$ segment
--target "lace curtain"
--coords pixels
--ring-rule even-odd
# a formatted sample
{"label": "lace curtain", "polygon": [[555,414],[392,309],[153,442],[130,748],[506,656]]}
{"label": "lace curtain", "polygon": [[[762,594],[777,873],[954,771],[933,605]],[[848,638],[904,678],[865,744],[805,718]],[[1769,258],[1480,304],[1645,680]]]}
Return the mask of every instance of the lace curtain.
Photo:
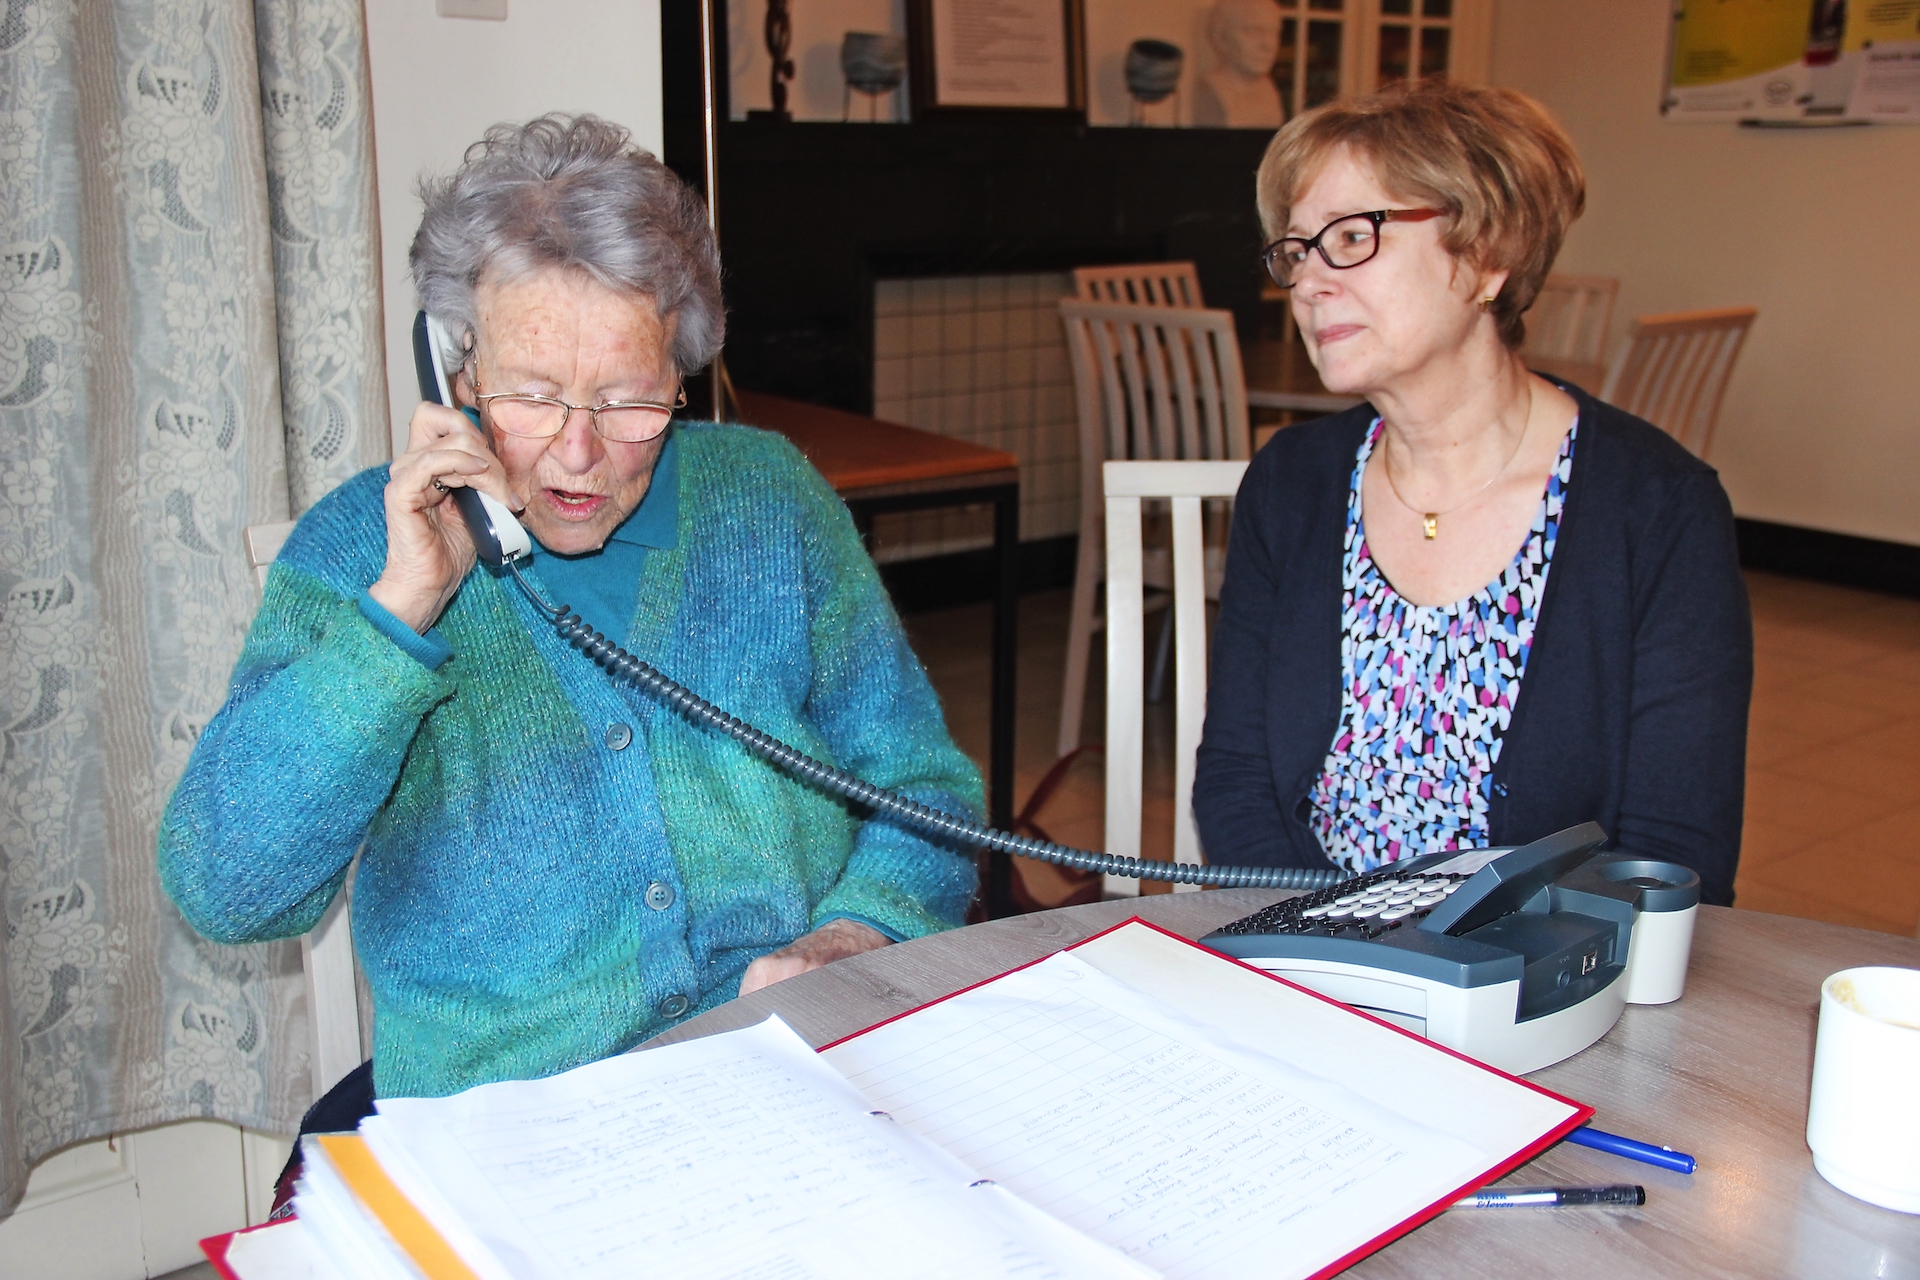
{"label": "lace curtain", "polygon": [[7,0],[0,21],[0,667],[0,903],[6,929],[0,981],[0,1215],[13,1209],[32,1161],[76,1141],[189,1117],[291,1133],[310,1098],[306,1018],[296,945],[222,947],[197,938],[160,891],[153,868],[156,822],[202,726],[217,708],[257,597],[241,544],[243,527],[295,516],[342,479],[387,455],[387,433],[364,32],[359,0]]}

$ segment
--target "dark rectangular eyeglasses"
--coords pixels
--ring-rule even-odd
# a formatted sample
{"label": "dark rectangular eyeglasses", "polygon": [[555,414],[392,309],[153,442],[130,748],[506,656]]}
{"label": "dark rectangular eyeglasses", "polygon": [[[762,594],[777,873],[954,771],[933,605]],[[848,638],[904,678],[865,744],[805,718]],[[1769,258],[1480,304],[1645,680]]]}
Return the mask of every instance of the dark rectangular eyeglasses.
{"label": "dark rectangular eyeglasses", "polygon": [[1386,222],[1419,222],[1446,215],[1446,210],[1431,208],[1381,210],[1347,215],[1330,222],[1311,238],[1283,237],[1266,246],[1262,253],[1262,259],[1272,279],[1282,289],[1292,288],[1310,253],[1317,251],[1329,268],[1342,270],[1357,267],[1372,259],[1379,251],[1379,228]]}

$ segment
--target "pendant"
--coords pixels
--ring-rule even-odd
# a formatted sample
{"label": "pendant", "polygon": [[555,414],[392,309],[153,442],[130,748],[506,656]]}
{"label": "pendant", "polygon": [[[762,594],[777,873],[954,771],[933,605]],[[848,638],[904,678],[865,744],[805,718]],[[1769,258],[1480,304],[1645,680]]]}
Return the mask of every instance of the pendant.
{"label": "pendant", "polygon": [[1425,540],[1434,540],[1437,535],[1437,527],[1438,513],[1430,512],[1424,514],[1423,523]]}

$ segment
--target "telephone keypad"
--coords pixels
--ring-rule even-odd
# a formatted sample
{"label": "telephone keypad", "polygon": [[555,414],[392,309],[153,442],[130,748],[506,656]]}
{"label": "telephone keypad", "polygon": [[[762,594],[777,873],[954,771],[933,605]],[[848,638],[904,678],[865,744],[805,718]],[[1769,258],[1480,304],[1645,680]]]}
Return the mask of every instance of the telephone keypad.
{"label": "telephone keypad", "polygon": [[1467,875],[1398,874],[1389,866],[1319,891],[1281,901],[1221,928],[1220,932],[1232,935],[1299,934],[1372,940],[1399,928],[1414,926],[1469,879]]}

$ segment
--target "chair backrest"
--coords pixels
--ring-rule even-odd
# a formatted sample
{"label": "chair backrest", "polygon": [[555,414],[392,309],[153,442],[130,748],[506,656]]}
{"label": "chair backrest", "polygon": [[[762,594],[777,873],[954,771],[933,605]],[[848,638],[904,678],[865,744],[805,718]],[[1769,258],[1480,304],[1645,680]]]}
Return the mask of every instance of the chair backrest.
{"label": "chair backrest", "polygon": [[[309,1018],[312,1083],[316,1099],[365,1060],[347,891],[339,893],[318,924],[300,939]],[[247,557],[263,592],[270,568],[296,524],[289,521],[247,527],[243,534]]]}
{"label": "chair backrest", "polygon": [[1232,315],[1229,311],[1097,303],[1062,298],[1058,305],[1066,331],[1079,414],[1086,495],[1099,491],[1098,463],[1105,460],[1234,460],[1248,457],[1249,433],[1244,376]]}
{"label": "chair backrest", "polygon": [[1706,458],[1722,401],[1737,356],[1758,311],[1750,306],[1638,317],[1610,366],[1598,398],[1658,425],[1698,457]]}
{"label": "chair backrest", "polygon": [[1527,335],[1524,350],[1525,355],[1597,365],[1604,363],[1606,339],[1619,286],[1617,278],[1557,275],[1548,275],[1532,307],[1526,314]]}
{"label": "chair backrest", "polygon": [[1193,262],[1163,262],[1076,268],[1073,273],[1077,295],[1081,300],[1149,306],[1196,308],[1204,306],[1199,280]]}
{"label": "chair backrest", "polygon": [[[1167,499],[1171,507],[1175,690],[1175,747],[1174,852],[1176,861],[1197,865],[1201,853],[1192,811],[1194,762],[1204,720],[1207,654],[1202,506],[1206,499],[1231,498],[1239,488],[1248,462],[1240,461],[1107,461],[1102,468],[1106,529],[1107,670],[1105,852],[1137,858],[1140,851],[1144,766],[1144,582],[1143,499]],[[1108,876],[1105,890],[1122,894],[1138,893],[1138,881]]]}

